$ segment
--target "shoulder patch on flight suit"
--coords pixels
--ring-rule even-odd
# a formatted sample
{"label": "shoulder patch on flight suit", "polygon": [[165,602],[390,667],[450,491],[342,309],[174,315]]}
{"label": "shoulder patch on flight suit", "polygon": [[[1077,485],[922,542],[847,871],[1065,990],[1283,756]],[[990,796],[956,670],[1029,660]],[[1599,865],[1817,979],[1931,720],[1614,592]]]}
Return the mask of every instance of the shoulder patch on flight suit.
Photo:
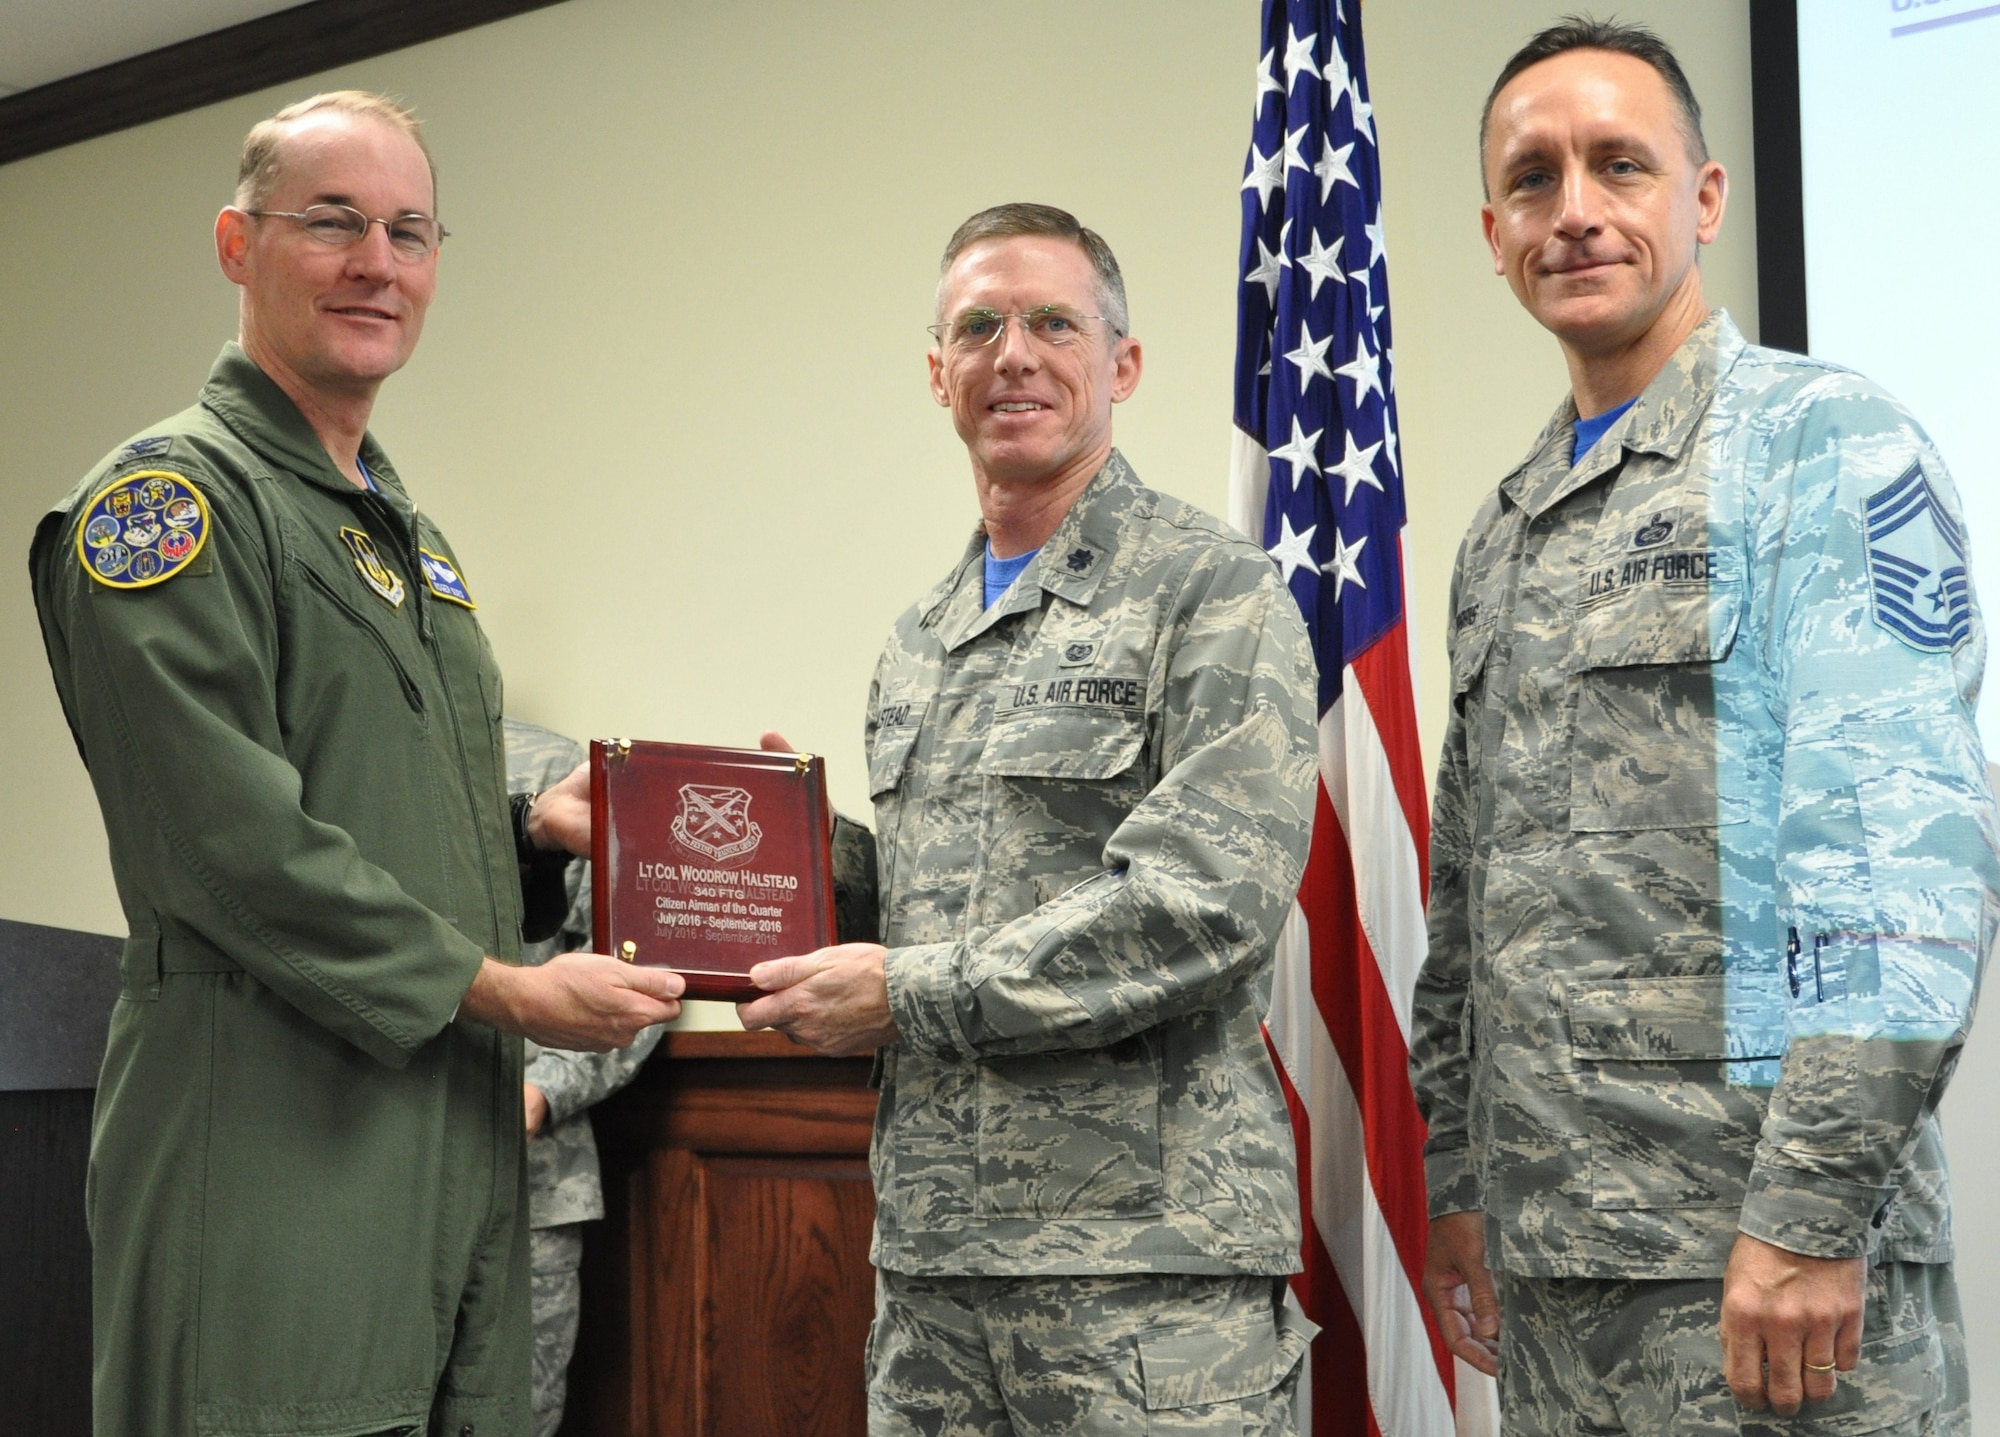
{"label": "shoulder patch on flight suit", "polygon": [[341,527],[339,535],[353,555],[356,568],[369,588],[393,607],[400,607],[406,592],[403,580],[385,565],[370,535],[355,527]]}
{"label": "shoulder patch on flight suit", "polygon": [[462,577],[448,557],[430,550],[419,548],[419,554],[426,586],[437,597],[459,604],[469,609],[476,609],[477,605],[471,597]]}
{"label": "shoulder patch on flight suit", "polygon": [[202,550],[212,523],[205,498],[185,476],[167,470],[144,470],[125,474],[99,491],[89,502],[77,530],[76,545],[79,560],[93,579],[112,588],[135,589],[159,584],[185,570]]}
{"label": "shoulder patch on flight suit", "polygon": [[1953,651],[1971,636],[1971,612],[1962,529],[1940,503],[1920,465],[1913,463],[1900,478],[1868,497],[1865,518],[1872,615],[1876,624],[1919,652],[1942,653]]}

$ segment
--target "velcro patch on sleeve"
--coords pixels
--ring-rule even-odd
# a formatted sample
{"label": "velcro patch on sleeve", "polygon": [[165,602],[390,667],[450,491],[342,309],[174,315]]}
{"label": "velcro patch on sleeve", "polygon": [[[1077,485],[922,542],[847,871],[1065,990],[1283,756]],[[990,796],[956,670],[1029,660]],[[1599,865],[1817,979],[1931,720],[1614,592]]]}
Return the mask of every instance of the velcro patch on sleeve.
{"label": "velcro patch on sleeve", "polygon": [[162,583],[187,569],[202,551],[213,523],[206,499],[185,476],[166,470],[144,470],[125,474],[98,492],[89,502],[75,533],[79,562],[94,580],[114,589],[139,589]]}

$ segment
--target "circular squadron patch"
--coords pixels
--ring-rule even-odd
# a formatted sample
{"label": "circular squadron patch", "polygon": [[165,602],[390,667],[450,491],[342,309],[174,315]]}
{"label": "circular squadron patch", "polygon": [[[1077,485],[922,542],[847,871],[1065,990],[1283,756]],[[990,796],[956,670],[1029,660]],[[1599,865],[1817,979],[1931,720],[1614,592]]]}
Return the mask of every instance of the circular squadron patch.
{"label": "circular squadron patch", "polygon": [[168,470],[151,470],[128,473],[103,489],[90,501],[76,532],[79,560],[94,580],[114,588],[143,588],[166,581],[187,568],[203,548],[212,522],[205,499],[186,477]]}

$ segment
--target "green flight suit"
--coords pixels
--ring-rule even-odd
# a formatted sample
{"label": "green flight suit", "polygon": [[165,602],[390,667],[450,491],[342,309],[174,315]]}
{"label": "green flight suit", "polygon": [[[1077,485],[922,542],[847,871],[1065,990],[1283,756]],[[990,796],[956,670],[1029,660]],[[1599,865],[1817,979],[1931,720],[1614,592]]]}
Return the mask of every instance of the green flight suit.
{"label": "green flight suit", "polygon": [[[478,1437],[527,1433],[530,1359],[519,1040],[454,1015],[484,956],[517,954],[522,902],[504,781],[499,673],[443,538],[416,510],[372,437],[360,452],[377,492],[347,482],[289,399],[233,343],[223,350],[197,405],[115,451],[39,525],[30,556],[35,594],[56,685],[105,817],[112,867],[131,933],[98,1094],[87,1199],[94,1249],[96,1431],[103,1437],[250,1437],[420,1431]],[[172,575],[143,587],[113,587],[91,574],[76,530],[124,476],[164,472],[207,503],[204,546]]]}

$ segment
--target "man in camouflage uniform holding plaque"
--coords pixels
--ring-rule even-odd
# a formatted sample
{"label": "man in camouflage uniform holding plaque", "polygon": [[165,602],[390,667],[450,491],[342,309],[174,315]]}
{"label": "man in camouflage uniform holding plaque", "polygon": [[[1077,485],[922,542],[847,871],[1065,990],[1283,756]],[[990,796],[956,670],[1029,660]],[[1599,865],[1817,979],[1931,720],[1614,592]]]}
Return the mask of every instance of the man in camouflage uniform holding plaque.
{"label": "man in camouflage uniform holding plaque", "polygon": [[1838,367],[1755,347],[1703,299],[1696,253],[1720,228],[1727,179],[1701,142],[1698,107],[1671,52],[1646,30],[1571,20],[1537,37],[1502,70],[1481,137],[1495,268],[1564,348],[1574,392],[1476,518],[1460,552],[1451,605],[1452,712],[1436,788],[1429,955],[1415,995],[1412,1067],[1427,1122],[1432,1231],[1425,1287],[1458,1355],[1499,1376],[1507,1429],[1522,1432],[1962,1432],[1967,1379],[1936,1105],[1962,1046],[1996,919],[1996,819],[1972,716],[1986,643],[1969,587],[1957,499],[1940,458],[1912,419],[1874,385]]}
{"label": "man in camouflage uniform holding plaque", "polygon": [[[967,445],[984,523],[950,574],[900,619],[877,667],[866,722],[881,944],[848,944],[758,965],[751,977],[771,994],[741,1009],[746,1026],[775,1026],[825,1052],[879,1050],[881,1094],[873,1146],[879,1303],[868,1350],[871,1433],[1291,1433],[1290,1394],[1311,1327],[1283,1306],[1283,1279],[1300,1261],[1293,1147],[1281,1091],[1261,1037],[1274,941],[1292,902],[1310,836],[1315,680],[1302,623],[1268,556],[1206,515],[1143,487],[1111,441],[1111,405],[1132,393],[1141,372],[1115,261],[1101,239],[1059,209],[1011,204],[972,217],[947,246],[930,367],[933,392]],[[866,834],[840,824],[837,851]]]}

